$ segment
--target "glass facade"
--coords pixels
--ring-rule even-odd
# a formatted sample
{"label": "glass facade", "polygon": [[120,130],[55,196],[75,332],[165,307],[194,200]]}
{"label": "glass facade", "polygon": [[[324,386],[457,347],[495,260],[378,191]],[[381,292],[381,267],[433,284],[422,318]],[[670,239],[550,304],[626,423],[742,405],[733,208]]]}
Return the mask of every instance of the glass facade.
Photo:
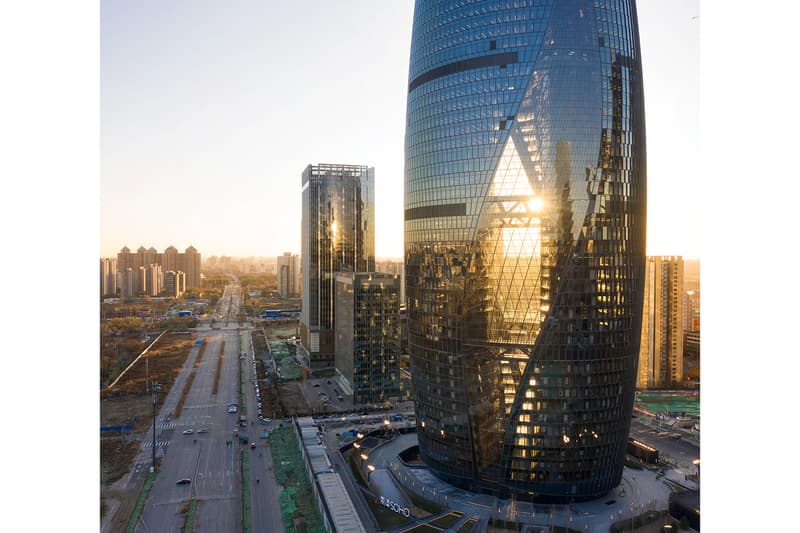
{"label": "glass facade", "polygon": [[301,272],[302,282],[302,304],[300,325],[301,341],[309,356],[312,368],[333,367],[335,350],[334,277],[337,272],[358,272],[373,271],[375,266],[374,249],[374,168],[365,166],[321,164],[308,166],[302,174]]}
{"label": "glass facade", "polygon": [[632,410],[640,336],[645,252],[646,189],[644,111],[636,6],[633,0],[417,0],[411,47],[407,111],[405,187],[405,248],[409,343],[421,455],[439,476],[458,486],[533,501],[577,501],[601,496],[620,483]]}
{"label": "glass facade", "polygon": [[400,275],[370,272],[366,273],[345,273],[336,275],[336,367],[352,393],[354,404],[373,404],[398,399],[400,395],[399,382],[400,330]]}

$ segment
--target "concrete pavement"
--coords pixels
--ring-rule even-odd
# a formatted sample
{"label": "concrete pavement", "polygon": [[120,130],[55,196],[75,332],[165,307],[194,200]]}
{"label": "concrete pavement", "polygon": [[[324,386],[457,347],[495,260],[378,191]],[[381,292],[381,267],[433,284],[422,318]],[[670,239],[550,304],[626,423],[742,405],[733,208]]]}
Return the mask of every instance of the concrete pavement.
{"label": "concrete pavement", "polygon": [[400,485],[426,499],[444,506],[448,509],[461,511],[465,515],[458,524],[474,516],[479,521],[475,531],[483,531],[490,518],[515,521],[538,527],[545,527],[552,524],[588,532],[607,532],[611,524],[623,519],[638,515],[649,509],[667,509],[670,490],[668,485],[656,477],[656,473],[646,470],[624,469],[622,484],[601,499],[568,505],[536,505],[531,503],[500,499],[490,495],[471,493],[452,486],[439,479],[428,468],[408,467],[396,458],[399,452],[417,443],[416,434],[408,434],[398,436],[369,452],[369,462],[377,468],[370,477],[370,487],[377,496],[384,496],[404,505],[408,504],[407,499],[398,497]]}

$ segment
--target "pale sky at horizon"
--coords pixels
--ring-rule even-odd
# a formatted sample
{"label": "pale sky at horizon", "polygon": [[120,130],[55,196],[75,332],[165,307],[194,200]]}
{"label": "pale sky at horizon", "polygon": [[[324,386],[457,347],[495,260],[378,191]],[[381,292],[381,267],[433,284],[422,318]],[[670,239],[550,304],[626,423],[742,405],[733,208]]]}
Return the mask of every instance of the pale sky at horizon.
{"label": "pale sky at horizon", "polygon": [[[413,1],[391,2],[358,1],[232,2],[101,1],[101,197],[100,256],[115,256],[121,248],[155,247],[159,252],[171,244],[181,251],[192,244],[202,255],[273,256],[300,249],[300,174],[307,164],[323,163],[363,164],[375,167],[377,257],[403,257],[403,178],[406,93]],[[638,4],[644,73],[648,159],[648,254],[700,257],[700,174],[698,149],[699,37],[699,0],[639,0]]]}

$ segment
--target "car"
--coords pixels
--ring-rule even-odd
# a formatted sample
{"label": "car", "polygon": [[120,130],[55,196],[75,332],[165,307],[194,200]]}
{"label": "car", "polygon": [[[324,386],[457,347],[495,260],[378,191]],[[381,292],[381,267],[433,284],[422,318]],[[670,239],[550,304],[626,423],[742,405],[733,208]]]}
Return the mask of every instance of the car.
{"label": "car", "polygon": [[188,430],[184,430],[183,433],[185,435],[190,435],[194,433],[192,429],[186,429]]}
{"label": "car", "polygon": [[197,431],[198,434],[207,433],[209,432],[208,428],[203,428]]}
{"label": "car", "polygon": [[256,443],[255,442],[251,442],[250,444],[250,448],[253,449],[257,448],[256,447]]}
{"label": "car", "polygon": [[190,484],[191,482],[192,481],[188,478],[181,478],[183,479],[179,479],[176,483],[178,485]]}
{"label": "car", "polygon": [[320,387],[320,384],[319,383],[315,383],[314,382],[313,387]]}

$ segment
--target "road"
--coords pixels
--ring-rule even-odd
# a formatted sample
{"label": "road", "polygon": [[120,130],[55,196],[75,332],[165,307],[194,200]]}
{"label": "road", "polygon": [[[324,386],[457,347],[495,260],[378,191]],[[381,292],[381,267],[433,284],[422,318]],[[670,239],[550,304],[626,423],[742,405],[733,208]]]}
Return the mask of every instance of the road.
{"label": "road", "polygon": [[[235,442],[227,445],[237,424],[237,416],[227,413],[228,401],[238,396],[239,368],[239,324],[234,318],[238,312],[238,283],[226,287],[217,309],[225,321],[219,329],[210,329],[210,320],[202,320],[197,329],[198,338],[209,337],[199,366],[195,367],[200,347],[194,346],[175,384],[166,399],[157,422],[157,450],[164,458],[136,530],[140,532],[151,531],[180,532],[185,520],[184,509],[192,498],[198,501],[194,532],[236,531],[241,525],[241,499],[238,448]],[[193,371],[195,377],[184,403],[181,415],[175,419],[169,418],[177,404],[186,382]],[[222,358],[217,394],[212,394],[220,354]],[[192,480],[190,484],[176,485],[177,480],[185,478]],[[183,430],[193,430],[192,435],[184,435]],[[207,433],[196,433],[202,429],[207,429]]]}
{"label": "road", "polygon": [[246,414],[249,427],[248,431],[251,442],[256,443],[256,449],[249,448],[250,488],[252,507],[252,517],[253,531],[282,531],[283,529],[278,501],[282,488],[275,480],[271,454],[267,439],[258,437],[263,432],[269,432],[276,426],[277,422],[264,423],[258,419],[258,403],[255,390],[254,352],[250,330],[242,332],[241,340],[245,355],[245,374]]}
{"label": "road", "polygon": [[659,450],[659,457],[663,458],[667,457],[674,460],[679,466],[689,471],[693,470],[692,462],[700,457],[700,447],[684,439],[675,439],[669,435],[675,432],[667,428],[660,429],[646,425],[638,419],[633,419],[631,425],[630,436]]}

